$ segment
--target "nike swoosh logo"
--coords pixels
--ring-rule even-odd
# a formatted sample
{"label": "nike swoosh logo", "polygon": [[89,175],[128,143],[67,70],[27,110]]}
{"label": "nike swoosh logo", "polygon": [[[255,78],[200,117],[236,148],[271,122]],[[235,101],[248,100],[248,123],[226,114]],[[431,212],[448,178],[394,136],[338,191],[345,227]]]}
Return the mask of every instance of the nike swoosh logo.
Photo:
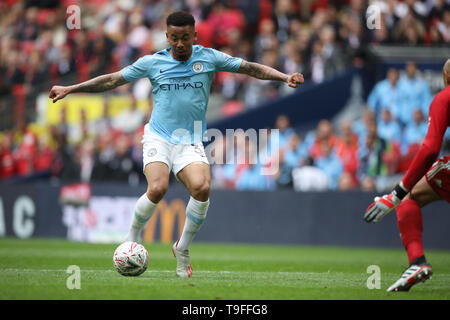
{"label": "nike swoosh logo", "polygon": [[163,73],[167,71],[167,69],[165,70],[160,69],[160,73]]}

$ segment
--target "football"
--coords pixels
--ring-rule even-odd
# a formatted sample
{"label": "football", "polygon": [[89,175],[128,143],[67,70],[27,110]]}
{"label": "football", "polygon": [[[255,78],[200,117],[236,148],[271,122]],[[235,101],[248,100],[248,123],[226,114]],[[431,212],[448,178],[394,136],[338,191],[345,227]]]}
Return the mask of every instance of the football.
{"label": "football", "polygon": [[126,276],[138,276],[145,272],[148,266],[149,260],[149,256],[148,252],[143,245],[139,244],[135,242],[127,241],[118,246],[114,253],[113,259],[113,263],[115,268],[121,275]]}

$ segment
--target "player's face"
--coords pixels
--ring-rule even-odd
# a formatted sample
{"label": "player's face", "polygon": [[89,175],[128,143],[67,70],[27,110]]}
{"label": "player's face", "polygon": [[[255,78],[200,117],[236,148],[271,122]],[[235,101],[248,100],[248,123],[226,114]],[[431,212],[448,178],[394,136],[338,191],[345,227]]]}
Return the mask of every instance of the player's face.
{"label": "player's face", "polygon": [[172,49],[172,55],[175,59],[180,61],[184,61],[188,60],[191,55],[192,51],[192,47],[197,38],[197,34],[194,27],[188,25],[186,26],[168,26],[167,30],[166,35],[167,40]]}

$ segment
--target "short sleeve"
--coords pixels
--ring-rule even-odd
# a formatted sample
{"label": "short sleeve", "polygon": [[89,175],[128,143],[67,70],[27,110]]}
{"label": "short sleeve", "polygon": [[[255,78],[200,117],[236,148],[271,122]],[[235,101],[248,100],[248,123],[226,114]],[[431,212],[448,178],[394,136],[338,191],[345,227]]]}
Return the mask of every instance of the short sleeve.
{"label": "short sleeve", "polygon": [[149,75],[148,71],[150,66],[151,60],[152,55],[147,55],[140,58],[131,65],[130,65],[126,67],[121,70],[123,78],[130,83],[139,79],[149,77]]}
{"label": "short sleeve", "polygon": [[241,65],[243,60],[242,58],[233,57],[227,54],[217,50],[213,49],[211,49],[212,54],[213,52],[215,67],[216,65],[216,71],[237,72]]}

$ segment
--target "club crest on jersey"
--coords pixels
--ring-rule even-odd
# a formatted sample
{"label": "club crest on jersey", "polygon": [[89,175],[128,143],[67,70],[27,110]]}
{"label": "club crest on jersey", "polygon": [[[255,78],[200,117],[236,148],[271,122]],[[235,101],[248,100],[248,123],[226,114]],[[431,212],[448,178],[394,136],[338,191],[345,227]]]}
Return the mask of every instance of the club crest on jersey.
{"label": "club crest on jersey", "polygon": [[202,63],[200,62],[195,62],[192,67],[192,70],[197,73],[199,73],[203,71],[204,67]]}

